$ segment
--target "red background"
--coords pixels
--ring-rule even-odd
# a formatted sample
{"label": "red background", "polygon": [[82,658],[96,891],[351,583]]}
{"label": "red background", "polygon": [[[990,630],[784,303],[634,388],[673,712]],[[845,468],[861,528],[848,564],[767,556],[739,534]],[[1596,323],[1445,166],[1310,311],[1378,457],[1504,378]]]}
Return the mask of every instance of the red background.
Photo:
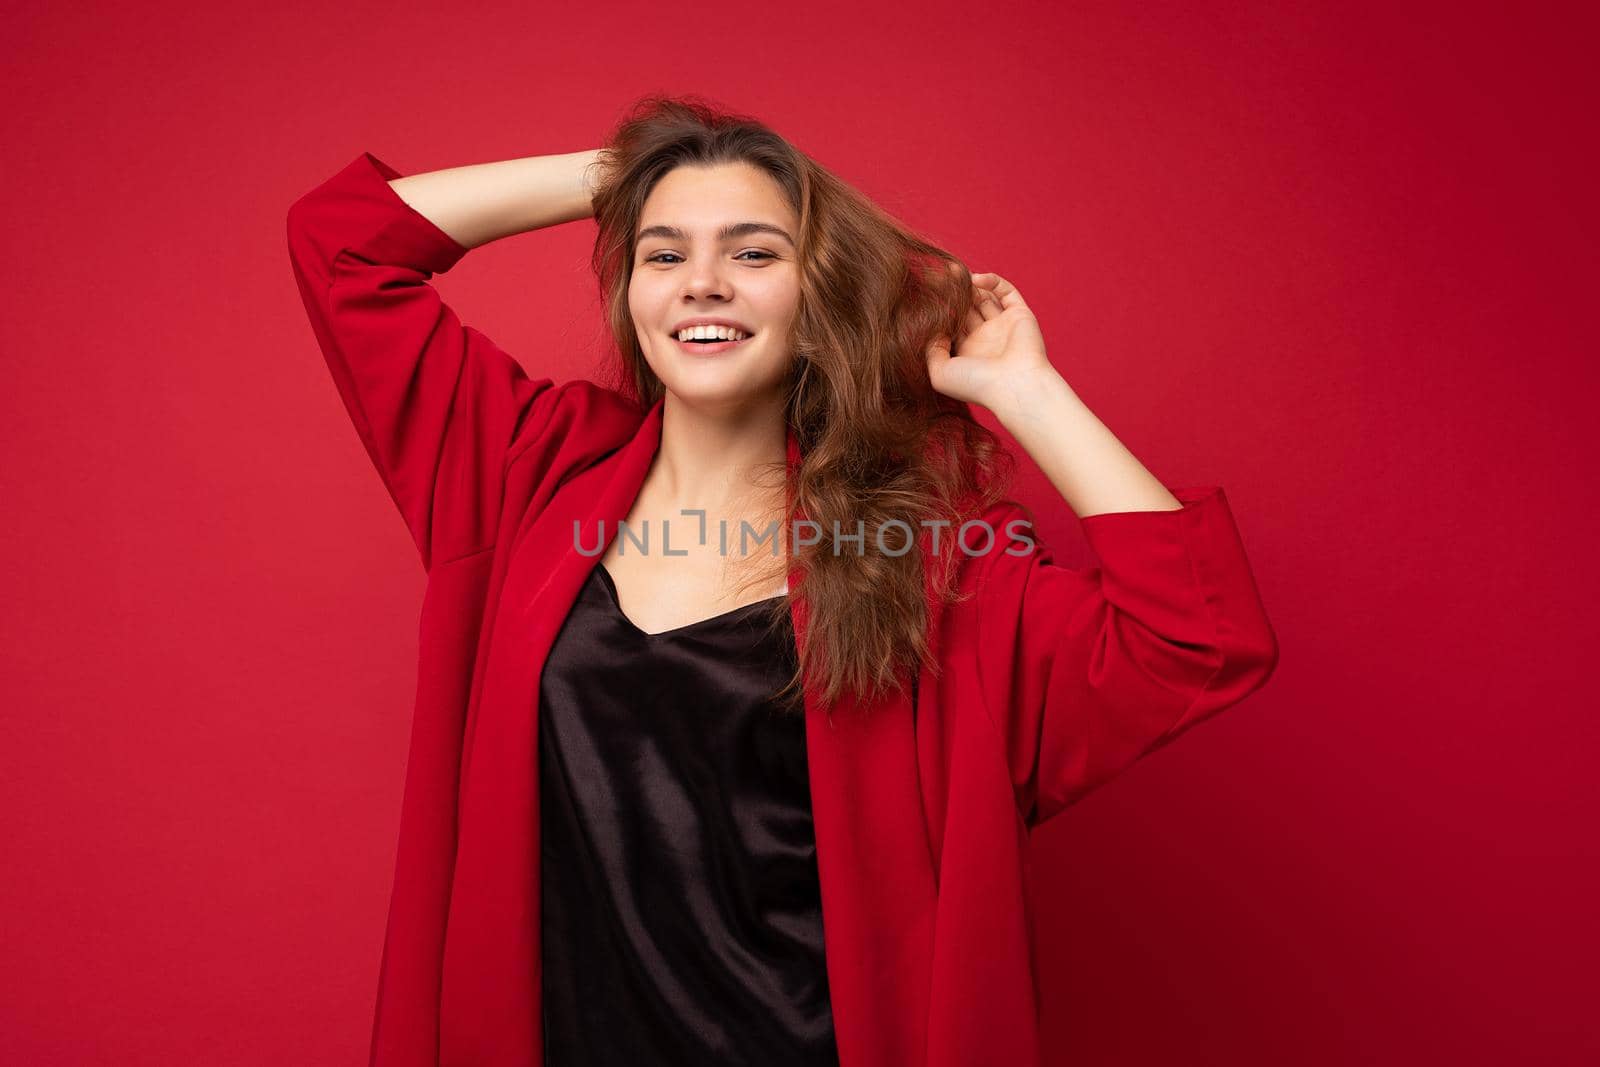
{"label": "red background", "polygon": [[[478,4],[451,14],[386,5],[12,5],[4,71],[8,286],[3,292],[0,825],[3,853],[0,1060],[24,1065],[364,1063],[392,867],[424,574],[339,404],[293,288],[282,231],[288,203],[367,149],[406,172],[596,146],[629,100],[646,91],[698,92],[760,117],[972,267],[1012,279],[1039,315],[1056,364],[1109,426],[1167,484],[1225,485],[1283,649],[1279,673],[1262,693],[1126,774],[1036,835],[1040,963],[1051,1065],[1596,1063],[1597,748],[1592,689],[1594,358],[1593,86],[1585,79],[1596,28],[1548,6],[1232,2],[858,6]],[[592,375],[604,355],[584,221],[478,250],[438,284],[457,310],[542,375]],[[1083,560],[1073,516],[1029,463],[1022,490],[1065,558]]]}

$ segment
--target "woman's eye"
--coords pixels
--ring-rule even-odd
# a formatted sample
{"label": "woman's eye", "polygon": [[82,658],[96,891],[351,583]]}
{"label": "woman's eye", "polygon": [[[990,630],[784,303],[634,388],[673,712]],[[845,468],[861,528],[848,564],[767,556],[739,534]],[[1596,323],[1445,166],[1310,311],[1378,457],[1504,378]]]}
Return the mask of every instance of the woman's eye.
{"label": "woman's eye", "polygon": [[[660,252],[646,258],[645,262],[669,262],[662,257],[671,257],[675,261],[682,258],[675,253],[667,252]],[[754,256],[764,259],[777,259],[775,255],[759,250],[747,250],[734,257]]]}

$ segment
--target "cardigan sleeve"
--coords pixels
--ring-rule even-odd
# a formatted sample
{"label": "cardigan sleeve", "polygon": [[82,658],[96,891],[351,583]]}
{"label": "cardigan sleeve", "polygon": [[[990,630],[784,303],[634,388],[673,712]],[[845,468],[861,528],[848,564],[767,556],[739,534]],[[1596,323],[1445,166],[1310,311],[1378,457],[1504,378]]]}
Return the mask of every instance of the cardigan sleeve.
{"label": "cardigan sleeve", "polygon": [[355,429],[406,524],[426,569],[493,545],[504,490],[506,461],[516,445],[548,422],[559,392],[549,378],[530,379],[518,363],[475,328],[464,326],[429,282],[431,275],[447,271],[469,251],[409,205],[387,183],[401,174],[369,153],[365,153],[291,205],[287,215],[288,248],[293,271],[315,335]]}
{"label": "cardigan sleeve", "polygon": [[[1261,687],[1277,667],[1278,647],[1221,486],[1170,490],[1183,506],[1176,510],[1103,513],[1080,521],[1098,564],[1080,571],[1055,564],[1050,549],[1036,538],[1025,556],[995,551],[978,594],[978,668],[986,704],[1001,735],[1021,813],[1029,828],[1048,820],[1138,760]],[[1003,537],[1007,518],[995,530]]]}

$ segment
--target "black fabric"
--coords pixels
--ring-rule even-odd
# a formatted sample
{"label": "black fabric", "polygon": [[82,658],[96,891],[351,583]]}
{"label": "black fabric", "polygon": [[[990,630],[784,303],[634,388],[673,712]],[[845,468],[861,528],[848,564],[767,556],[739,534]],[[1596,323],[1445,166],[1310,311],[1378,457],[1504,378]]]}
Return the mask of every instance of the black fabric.
{"label": "black fabric", "polygon": [[539,747],[541,789],[542,997],[546,1067],[649,1067],[653,1065],[833,1065],[838,1063],[825,967],[822,917],[802,717],[778,711],[772,697],[795,669],[794,634],[787,618],[768,632],[768,600],[660,634],[644,633],[623,614],[610,572],[597,562],[550,652],[541,680]]}

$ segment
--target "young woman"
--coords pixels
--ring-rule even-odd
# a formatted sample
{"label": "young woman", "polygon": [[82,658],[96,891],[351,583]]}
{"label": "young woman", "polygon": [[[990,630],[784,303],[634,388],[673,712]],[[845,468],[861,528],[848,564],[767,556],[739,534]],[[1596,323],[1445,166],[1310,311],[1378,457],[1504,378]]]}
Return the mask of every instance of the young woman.
{"label": "young woman", "polygon": [[[295,203],[287,215],[291,257],[316,336],[361,439],[403,516],[427,570],[418,693],[372,1047],[374,1065],[679,1064],[1020,1065],[1039,1059],[1025,853],[1028,832],[1131,764],[1264,684],[1278,651],[1221,487],[1165,488],[1083,404],[1049,361],[1039,326],[1016,287],[921,240],[761,123],[684,99],[649,98],[597,150],[473,165],[405,177],[367,152]],[[537,378],[445,306],[428,280],[489,240],[592,216],[597,224],[594,265],[618,359],[612,384]],[[1011,456],[970,412],[985,406],[1032,456],[1079,519],[1099,566],[1065,569],[1029,533],[1026,508],[1006,498]]]}

